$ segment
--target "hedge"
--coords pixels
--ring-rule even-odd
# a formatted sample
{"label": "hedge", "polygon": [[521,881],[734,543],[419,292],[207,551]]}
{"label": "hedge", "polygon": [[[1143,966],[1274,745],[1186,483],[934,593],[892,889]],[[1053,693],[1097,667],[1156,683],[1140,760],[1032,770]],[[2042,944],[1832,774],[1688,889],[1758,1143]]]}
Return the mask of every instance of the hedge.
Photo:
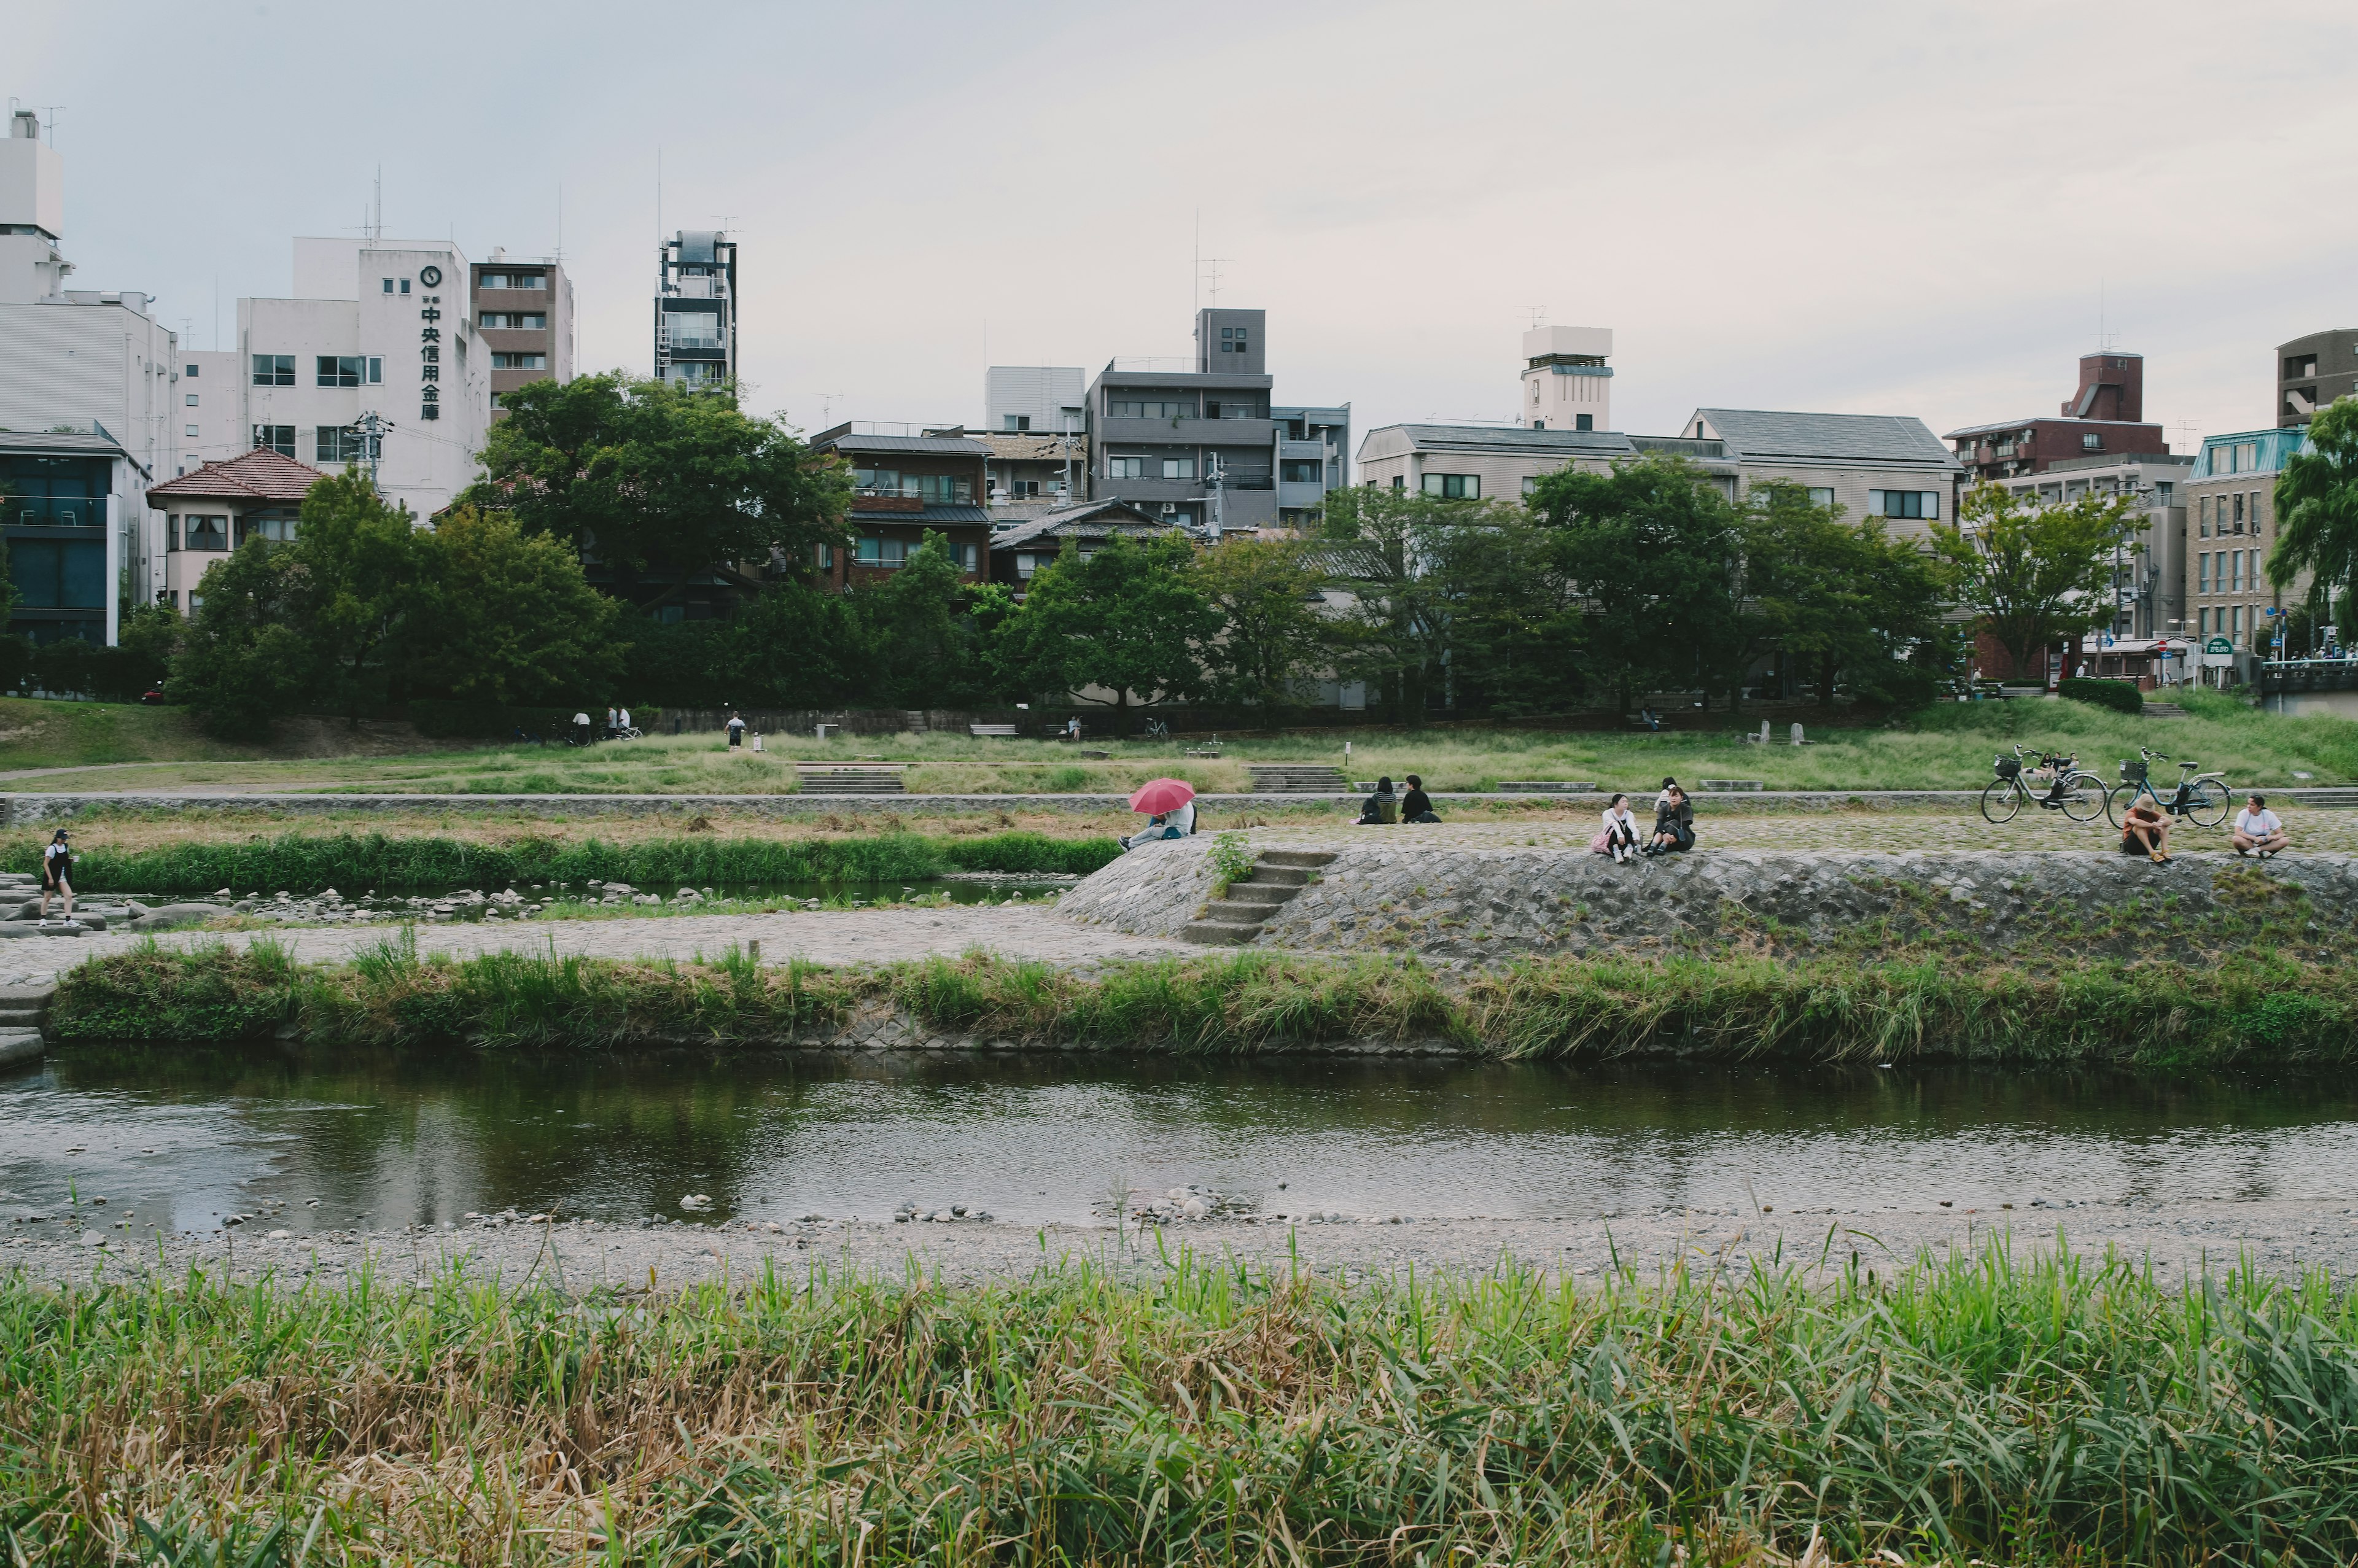
{"label": "hedge", "polygon": [[2104,707],[2129,715],[2140,715],[2144,706],[2144,694],[2136,686],[2124,680],[2075,677],[2066,677],[2060,682],[2059,693],[2061,697]]}

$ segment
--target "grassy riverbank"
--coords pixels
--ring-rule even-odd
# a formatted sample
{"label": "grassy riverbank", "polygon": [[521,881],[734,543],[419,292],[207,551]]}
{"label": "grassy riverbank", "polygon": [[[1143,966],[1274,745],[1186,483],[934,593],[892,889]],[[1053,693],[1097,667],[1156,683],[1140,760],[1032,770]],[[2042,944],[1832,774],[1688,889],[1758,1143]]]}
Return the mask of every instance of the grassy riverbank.
{"label": "grassy riverbank", "polygon": [[2323,1065],[2358,1060],[2358,976],[2346,966],[2236,954],[2201,963],[2071,961],[2038,971],[1946,958],[1875,962],[1841,955],[1784,963],[1758,956],[1664,962],[1535,959],[1448,984],[1412,959],[1329,960],[1264,954],[1114,965],[1096,974],[978,956],[855,969],[757,964],[732,951],[706,963],[634,963],[509,951],[457,961],[419,957],[406,935],[395,934],[349,965],[300,966],[265,939],[243,948],[144,949],[86,961],[62,980],[52,1022],[64,1040],[218,1043],[292,1030],[304,1038],[427,1049],[465,1042],[491,1048],[596,1049],[693,1044],[736,1049],[820,1041],[846,1020],[890,1009],[946,1033],[1055,1048],[1216,1054],[1281,1051],[1359,1042],[1414,1041],[1515,1059],[1593,1059],[1643,1054],[1858,1062],[1955,1057],[2021,1065],[2105,1064],[2155,1067]]}
{"label": "grassy riverbank", "polygon": [[[904,832],[788,838],[676,833],[670,836],[620,839],[512,835],[495,840],[449,836],[362,834],[191,837],[143,848],[115,848],[92,836],[77,858],[77,882],[85,891],[124,889],[158,892],[210,892],[224,886],[239,892],[412,891],[601,880],[654,886],[750,885],[802,881],[902,881],[962,871],[1087,874],[1120,852],[1112,838],[1057,838],[1021,830],[970,837],[937,837]],[[38,871],[39,845],[29,838],[0,852],[0,870]]]}
{"label": "grassy riverbank", "polygon": [[470,1287],[236,1287],[195,1276],[171,1286],[69,1290],[0,1283],[0,1541],[15,1561],[803,1563],[1790,1563],[1816,1539],[1831,1562],[2148,1563],[2348,1561],[2358,1550],[2358,1294],[2237,1275],[2172,1289],[2123,1264],[2017,1260],[1998,1252],[1893,1270],[1610,1280],[1595,1288],[1520,1272],[1343,1284],[1179,1260],[1144,1284],[1065,1266],[1009,1287],[792,1276],[625,1297]]}

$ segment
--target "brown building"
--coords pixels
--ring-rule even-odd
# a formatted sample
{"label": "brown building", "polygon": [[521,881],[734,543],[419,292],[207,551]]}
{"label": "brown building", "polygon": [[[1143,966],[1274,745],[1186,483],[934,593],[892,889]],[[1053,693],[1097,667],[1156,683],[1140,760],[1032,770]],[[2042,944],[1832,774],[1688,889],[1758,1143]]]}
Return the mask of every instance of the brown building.
{"label": "brown building", "polygon": [[1133,504],[1114,499],[1069,503],[1011,524],[1002,523],[993,535],[990,553],[991,579],[1014,588],[1020,600],[1027,584],[1040,568],[1055,561],[1068,540],[1083,557],[1093,554],[1118,535],[1142,541],[1184,531],[1178,524],[1149,514]]}
{"label": "brown building", "polygon": [[[2188,630],[2202,640],[2224,636],[2234,647],[2235,678],[2249,678],[2251,662],[2269,655],[2286,610],[2299,605],[2307,596],[2310,579],[2305,572],[2279,590],[2267,579],[2265,561],[2279,538],[2274,503],[2276,483],[2289,458],[2304,449],[2306,431],[2278,427],[2208,437],[2186,488],[2186,600],[2192,611]],[[2205,672],[2205,680],[2217,685],[2223,678],[2216,666]]]}
{"label": "brown building", "polygon": [[493,250],[492,260],[471,264],[471,308],[490,356],[492,420],[499,421],[503,395],[536,380],[569,381],[574,375],[575,312],[572,288],[561,263],[553,258],[509,257],[502,248]]}
{"label": "brown building", "polygon": [[2342,329],[2313,333],[2279,345],[2276,355],[2279,391],[2277,422],[2279,428],[2308,425],[2315,411],[2358,392],[2358,329]]}
{"label": "brown building", "polygon": [[2033,416],[1961,428],[1946,436],[1964,470],[1965,486],[2043,471],[2061,460],[2165,454],[2169,450],[2161,426],[2143,418],[2143,356],[2115,351],[2083,355],[2079,362],[2079,386],[2056,416]]}
{"label": "brown building", "polygon": [[985,503],[990,450],[958,427],[936,427],[847,422],[820,433],[810,441],[815,451],[835,453],[853,471],[854,493],[848,519],[856,538],[849,553],[822,549],[817,574],[820,581],[843,586],[885,582],[921,546],[926,532],[940,534],[966,579],[980,582],[988,569],[990,527]]}

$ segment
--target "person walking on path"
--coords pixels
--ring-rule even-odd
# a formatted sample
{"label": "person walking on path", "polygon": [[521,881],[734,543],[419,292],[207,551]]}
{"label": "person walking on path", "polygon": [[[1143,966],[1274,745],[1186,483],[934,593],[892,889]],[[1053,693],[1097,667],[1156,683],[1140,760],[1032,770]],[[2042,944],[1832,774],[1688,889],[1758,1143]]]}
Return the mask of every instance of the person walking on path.
{"label": "person walking on path", "polygon": [[1393,791],[1392,782],[1389,775],[1379,777],[1375,791],[1363,805],[1362,814],[1354,825],[1394,825],[1400,821],[1400,800]]}
{"label": "person walking on path", "polygon": [[747,724],[741,716],[732,710],[726,723],[727,743],[730,748],[741,747]]}
{"label": "person walking on path", "polygon": [[1695,843],[1693,806],[1676,782],[1669,782],[1657,806],[1653,837],[1643,851],[1647,856],[1691,850]]}
{"label": "person walking on path", "polygon": [[2121,848],[2123,854],[2145,854],[2156,864],[2169,864],[2168,837],[2171,826],[2166,815],[2151,801],[2140,799],[2125,813],[2123,824]]}
{"label": "person walking on path", "polygon": [[1629,809],[1626,794],[1617,792],[1612,796],[1603,817],[1603,827],[1591,845],[1591,852],[1610,856],[1618,864],[1625,863],[1636,850],[1638,844],[1636,818]]}
{"label": "person walking on path", "polygon": [[70,881],[71,855],[69,830],[59,828],[44,850],[41,868],[41,906],[39,918],[47,920],[52,893],[62,893],[64,917],[69,920],[72,918],[74,893]]}
{"label": "person walking on path", "polygon": [[586,711],[578,711],[573,719],[574,739],[577,745],[587,747],[592,740],[590,719]]}
{"label": "person walking on path", "polygon": [[1408,789],[1401,803],[1401,821],[1411,824],[1438,824],[1441,820],[1434,811],[1430,796],[1425,793],[1420,775],[1409,774],[1404,777]]}
{"label": "person walking on path", "polygon": [[2232,842],[2239,857],[2256,852],[2264,860],[2289,847],[2289,837],[2280,818],[2267,807],[2265,795],[2255,794],[2249,796],[2246,807],[2237,815],[2233,823]]}

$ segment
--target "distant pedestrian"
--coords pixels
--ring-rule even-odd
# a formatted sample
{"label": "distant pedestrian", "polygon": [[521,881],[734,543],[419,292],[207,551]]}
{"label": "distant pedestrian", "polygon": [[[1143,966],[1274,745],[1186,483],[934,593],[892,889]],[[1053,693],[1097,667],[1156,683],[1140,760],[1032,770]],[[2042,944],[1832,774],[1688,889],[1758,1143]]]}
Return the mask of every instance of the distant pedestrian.
{"label": "distant pedestrian", "polygon": [[729,747],[733,748],[741,746],[747,725],[741,717],[732,710],[726,723]]}
{"label": "distant pedestrian", "polygon": [[74,894],[70,882],[71,856],[69,831],[59,827],[44,851],[41,867],[41,919],[48,919],[50,897],[55,893],[62,893],[64,916],[70,921],[72,915]]}
{"label": "distant pedestrian", "polygon": [[1424,790],[1420,775],[1409,774],[1404,777],[1408,788],[1401,802],[1401,820],[1408,824],[1438,824],[1441,820],[1434,811],[1431,799]]}
{"label": "distant pedestrian", "polygon": [[633,722],[630,711],[625,708],[620,709],[619,718],[618,734],[626,734],[632,730]]}
{"label": "distant pedestrian", "polygon": [[616,707],[610,706],[605,716],[605,738],[611,741],[620,735],[620,722]]}
{"label": "distant pedestrian", "polygon": [[2232,825],[2232,842],[2239,857],[2256,852],[2264,860],[2289,847],[2289,837],[2277,815],[2267,808],[2265,795],[2255,794],[2249,796],[2246,807],[2235,816]]}
{"label": "distant pedestrian", "polygon": [[590,744],[592,738],[590,719],[586,711],[578,711],[573,719],[574,743],[585,747]]}

